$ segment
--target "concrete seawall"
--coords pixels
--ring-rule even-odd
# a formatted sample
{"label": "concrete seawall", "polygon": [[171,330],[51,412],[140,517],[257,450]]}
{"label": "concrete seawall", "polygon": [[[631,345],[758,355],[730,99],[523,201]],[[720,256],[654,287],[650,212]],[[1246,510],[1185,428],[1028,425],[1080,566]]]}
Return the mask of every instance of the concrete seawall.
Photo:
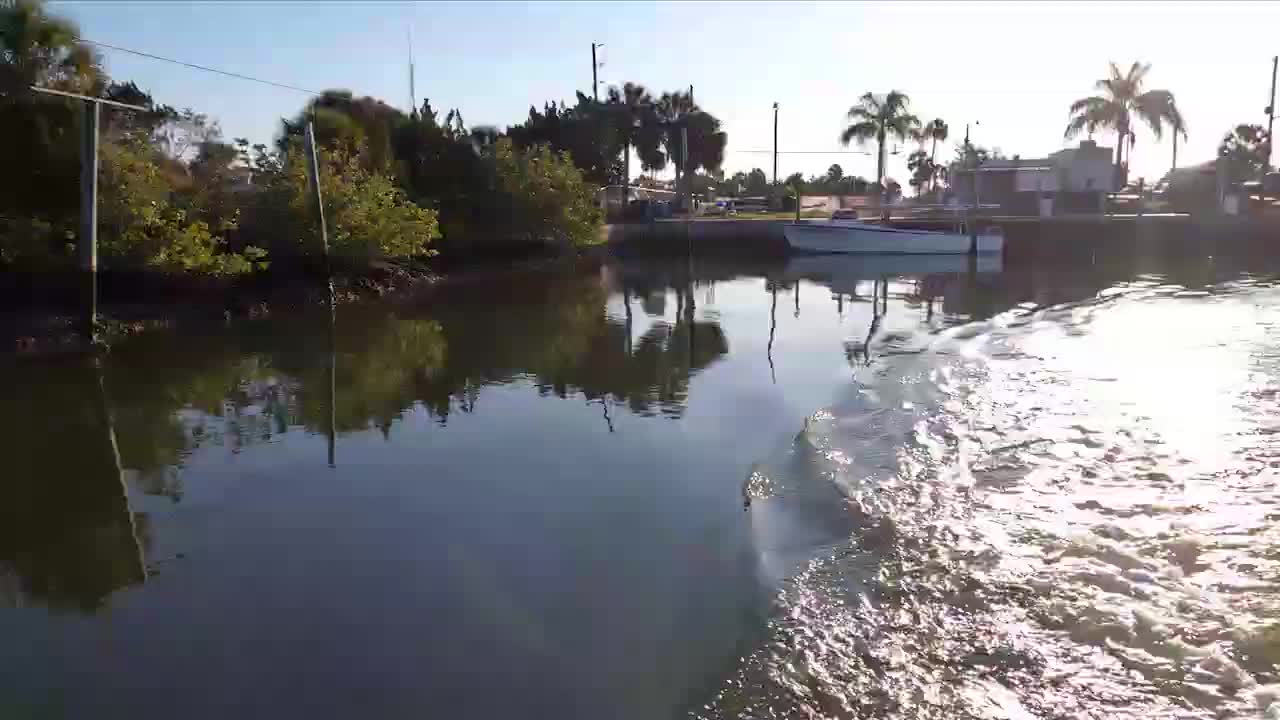
{"label": "concrete seawall", "polygon": [[[1005,257],[1007,261],[1030,260],[1104,252],[1124,248],[1142,248],[1167,252],[1227,253],[1280,251],[1280,222],[1276,218],[1194,217],[1183,215],[1148,215],[1144,216],[1092,216],[1041,218],[994,218],[979,220],[979,227],[997,225],[1005,235]],[[783,256],[788,252],[783,230],[790,220],[756,220],[710,219],[693,221],[665,220],[648,223],[603,225],[601,235],[611,249],[622,254],[682,255],[687,254],[754,256]],[[941,230],[955,227],[951,221],[892,219],[893,226]]]}
{"label": "concrete seawall", "polygon": [[685,254],[692,250],[695,254],[718,253],[757,255],[786,255],[787,245],[783,232],[786,222],[770,220],[729,220],[663,221],[649,223],[637,223],[606,225],[601,228],[601,237],[614,249],[628,253],[645,254]]}

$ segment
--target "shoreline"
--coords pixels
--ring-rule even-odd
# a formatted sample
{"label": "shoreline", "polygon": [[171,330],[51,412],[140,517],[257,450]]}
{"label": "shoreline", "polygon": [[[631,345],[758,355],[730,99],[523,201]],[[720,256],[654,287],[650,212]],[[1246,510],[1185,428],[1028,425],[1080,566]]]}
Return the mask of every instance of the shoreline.
{"label": "shoreline", "polygon": [[[81,278],[75,273],[0,272],[0,356],[19,357],[106,350],[114,343],[142,333],[188,327],[226,326],[236,322],[295,312],[328,305],[323,276],[303,268],[229,279],[142,272],[99,272],[98,347],[90,346],[75,328],[80,312],[74,307]],[[563,263],[600,263],[609,252],[602,246],[592,246],[569,253],[534,253],[526,256],[449,262],[442,267],[426,263],[376,263],[364,269],[346,268],[333,271],[334,307],[369,302],[403,303],[428,301],[435,290],[500,274]]]}

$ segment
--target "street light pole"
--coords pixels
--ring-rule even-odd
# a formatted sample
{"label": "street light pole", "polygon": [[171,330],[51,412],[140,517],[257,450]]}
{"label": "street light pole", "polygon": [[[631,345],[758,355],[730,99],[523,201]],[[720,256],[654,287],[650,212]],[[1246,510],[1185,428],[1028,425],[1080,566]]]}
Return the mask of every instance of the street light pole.
{"label": "street light pole", "polygon": [[778,117],[779,103],[774,101],[773,106],[774,115],[773,132],[773,182],[776,187],[778,181]]}
{"label": "street light pole", "polygon": [[1267,108],[1268,120],[1267,132],[1268,150],[1268,156],[1265,164],[1268,171],[1271,167],[1271,160],[1274,143],[1272,140],[1272,132],[1274,123],[1277,74],[1277,67],[1280,62],[1280,56],[1273,56],[1273,69],[1271,83],[1270,103]]}
{"label": "street light pole", "polygon": [[598,44],[593,42],[591,45],[592,58],[593,92],[593,100],[598,101],[598,75],[597,48],[603,46],[603,44]]}

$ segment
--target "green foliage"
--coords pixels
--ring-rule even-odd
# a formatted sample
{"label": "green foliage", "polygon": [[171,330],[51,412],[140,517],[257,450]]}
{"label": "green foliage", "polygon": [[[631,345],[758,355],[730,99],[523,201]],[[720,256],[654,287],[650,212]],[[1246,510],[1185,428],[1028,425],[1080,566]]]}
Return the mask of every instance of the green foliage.
{"label": "green foliage", "polygon": [[[83,92],[146,108],[142,112],[104,106],[101,111],[100,253],[108,267],[149,267],[224,274],[265,267],[264,247],[275,259],[316,254],[317,219],[308,194],[306,163],[298,145],[306,123],[313,123],[319,146],[321,184],[332,253],[356,262],[428,257],[442,247],[463,256],[536,241],[578,245],[596,243],[601,213],[595,208],[595,187],[627,176],[625,148],[633,148],[649,170],[675,162],[679,172],[717,172],[726,142],[719,122],[680,91],[655,98],[641,86],[627,83],[601,103],[578,94],[576,106],[549,104],[503,134],[493,128],[467,128],[456,108],[440,120],[427,102],[408,116],[381,101],[342,90],[327,90],[285,121],[274,151],[243,138],[225,144],[216,120],[200,112],[163,105],[133,82],[109,81],[72,24],[48,14],[40,3],[21,0],[0,9],[0,146],[10,169],[0,184],[0,263],[33,267],[70,266],[78,221],[79,144],[82,112],[79,103],[35,96],[25,88],[33,83]],[[678,158],[680,127],[689,131],[689,158]],[[698,179],[699,189],[710,193],[716,182],[707,174]]]}
{"label": "green foliage", "polygon": [[[350,148],[340,147],[319,149],[321,193],[325,209],[330,252],[336,257],[365,262],[384,259],[426,258],[434,254],[429,245],[439,237],[438,212],[413,204],[390,177],[362,168],[363,147]],[[319,240],[319,231],[302,143],[296,138],[291,141],[288,162],[281,177],[286,203],[290,211],[289,239],[295,244],[294,253],[312,252]]]}
{"label": "green foliage", "polygon": [[908,157],[908,169],[912,171],[912,178],[908,181],[918,196],[922,194],[927,186],[931,185],[935,177],[939,174],[940,168],[932,160],[929,153],[923,150],[917,150]]}
{"label": "green foliage", "polygon": [[[135,141],[123,144],[110,144],[102,147],[99,250],[103,263],[107,267],[144,267],[219,275],[239,274],[266,267],[265,252],[249,246],[239,253],[227,252],[225,238],[215,233],[206,221],[190,217],[188,211],[175,206],[170,200],[169,186],[163,175],[154,149]],[[234,220],[229,220],[216,230],[223,231],[234,229]]]}
{"label": "green foliage", "polygon": [[597,230],[602,214],[595,204],[594,192],[566,153],[556,154],[543,144],[527,150],[517,150],[510,139],[498,139],[493,157],[499,192],[503,193],[510,213],[511,231],[520,233],[530,240],[550,239],[579,246],[594,244],[599,241]]}
{"label": "green foliage", "polygon": [[528,149],[545,144],[555,152],[568,154],[584,176],[597,186],[618,182],[623,172],[621,165],[622,142],[626,137],[623,119],[619,114],[621,107],[596,102],[579,92],[576,105],[572,108],[546,102],[542,113],[530,106],[528,119],[524,123],[508,128],[507,134],[518,148]]}
{"label": "green foliage", "polygon": [[1266,166],[1270,156],[1271,146],[1267,131],[1262,125],[1241,124],[1224,136],[1218,148],[1218,156],[1229,179],[1234,182],[1258,178]]}

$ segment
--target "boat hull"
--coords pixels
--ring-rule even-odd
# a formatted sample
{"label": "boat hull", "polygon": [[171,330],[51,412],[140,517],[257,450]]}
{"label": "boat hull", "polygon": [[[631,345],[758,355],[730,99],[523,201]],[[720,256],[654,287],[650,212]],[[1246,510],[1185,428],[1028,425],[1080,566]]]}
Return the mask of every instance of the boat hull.
{"label": "boat hull", "polygon": [[[803,253],[933,255],[961,255],[969,253],[972,239],[966,234],[945,232],[900,229],[857,223],[828,222],[824,223],[793,223],[785,226],[784,233],[791,251]],[[1003,252],[1003,237],[997,232],[977,236],[977,252],[981,254],[997,254]]]}

